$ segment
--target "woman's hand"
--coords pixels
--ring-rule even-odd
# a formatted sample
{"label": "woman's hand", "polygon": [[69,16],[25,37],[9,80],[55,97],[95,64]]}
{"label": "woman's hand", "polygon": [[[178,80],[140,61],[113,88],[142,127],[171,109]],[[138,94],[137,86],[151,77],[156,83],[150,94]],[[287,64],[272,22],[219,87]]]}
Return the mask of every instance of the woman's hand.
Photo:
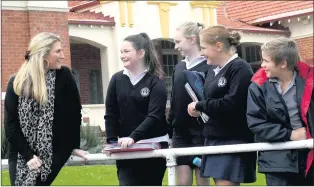
{"label": "woman's hand", "polygon": [[129,146],[133,144],[134,144],[134,140],[132,138],[128,137],[122,137],[124,138],[119,138],[118,143],[121,147],[123,149],[125,149]]}
{"label": "woman's hand", "polygon": [[80,149],[74,149],[73,151],[74,155],[78,156],[84,159],[84,162],[87,162],[88,160],[86,155],[89,154],[88,152]]}
{"label": "woman's hand", "polygon": [[200,115],[200,113],[199,112],[195,110],[195,106],[197,102],[193,102],[189,104],[188,107],[188,112],[190,116],[195,117],[199,117]]}
{"label": "woman's hand", "polygon": [[35,170],[40,168],[42,164],[42,162],[35,154],[32,159],[31,159],[27,162],[27,166],[28,166],[30,170]]}

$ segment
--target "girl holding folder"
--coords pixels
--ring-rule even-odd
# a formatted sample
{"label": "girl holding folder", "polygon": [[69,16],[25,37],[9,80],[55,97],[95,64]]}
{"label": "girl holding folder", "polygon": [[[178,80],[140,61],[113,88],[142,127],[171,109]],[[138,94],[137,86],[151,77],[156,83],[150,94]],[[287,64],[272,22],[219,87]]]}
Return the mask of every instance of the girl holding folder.
{"label": "girl holding folder", "polygon": [[[169,139],[165,113],[167,96],[167,92],[165,83],[162,79],[162,72],[161,67],[151,40],[146,33],[141,33],[136,35],[132,35],[125,38],[121,46],[121,59],[124,66],[124,70],[118,72],[113,75],[109,83],[106,100],[106,106],[105,123],[106,127],[107,143],[117,142],[123,149],[137,142],[159,142],[162,148],[167,148]],[[123,186],[133,185],[137,186],[141,185],[148,186],[161,186],[166,166],[166,162],[164,158],[149,158],[145,159],[117,160],[116,162],[119,184]]]}
{"label": "girl holding folder", "polygon": [[[189,116],[186,109],[188,105],[192,100],[191,98],[185,90],[184,86],[186,82],[183,71],[188,70],[192,71],[205,72],[207,71],[209,67],[204,57],[200,55],[199,31],[204,28],[202,24],[195,22],[185,22],[177,28],[175,38],[175,49],[177,50],[186,58],[177,64],[173,72],[173,84],[171,98],[171,104],[168,119],[169,125],[173,127],[173,147],[178,148],[186,147],[203,146],[204,144],[204,139],[202,135],[203,124],[199,124],[196,118]],[[181,156],[177,158],[178,185],[192,185],[193,179],[193,171],[195,171],[196,181],[198,185],[209,185],[209,180],[200,177],[200,171],[198,167],[193,164],[193,160],[197,155],[193,156]]]}
{"label": "girl holding folder", "polygon": [[[208,60],[206,61],[215,66],[210,67],[207,73],[204,88],[205,101],[193,102],[188,106],[188,111],[191,116],[198,117],[200,111],[206,114],[211,118],[204,126],[205,146],[214,146],[245,143],[253,143],[253,134],[249,131],[246,118],[246,108],[247,92],[253,72],[249,64],[237,56],[235,48],[240,42],[240,35],[236,32],[229,32],[224,26],[213,26],[201,31],[200,36],[201,52]],[[217,185],[238,185],[241,183],[253,183],[256,179],[256,151],[249,153],[238,153],[228,154],[204,155],[202,159],[201,173],[203,177],[212,177]]]}

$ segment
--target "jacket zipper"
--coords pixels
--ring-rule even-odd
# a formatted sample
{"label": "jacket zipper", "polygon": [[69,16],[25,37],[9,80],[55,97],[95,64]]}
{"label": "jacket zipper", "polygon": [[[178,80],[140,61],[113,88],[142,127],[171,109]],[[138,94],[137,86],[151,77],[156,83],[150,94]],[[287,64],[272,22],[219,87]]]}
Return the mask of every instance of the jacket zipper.
{"label": "jacket zipper", "polygon": [[[288,125],[289,123],[288,128],[291,128],[289,129],[293,130],[291,126],[290,118],[287,107],[284,100],[283,101],[282,95],[280,95],[278,91],[275,86],[276,85],[273,85],[277,94],[285,109],[285,114],[288,118]],[[297,173],[299,171],[299,167],[298,150],[294,150],[290,150],[291,156],[294,156],[292,155],[294,151],[295,151],[296,155],[296,169]]]}
{"label": "jacket zipper", "polygon": [[288,120],[289,125],[290,123],[289,128],[292,129],[290,122],[290,117],[288,111],[288,109],[286,105],[284,99],[283,101],[282,94],[281,96],[277,89],[275,85],[273,84],[274,87],[277,94],[285,109],[284,114],[287,116]]}

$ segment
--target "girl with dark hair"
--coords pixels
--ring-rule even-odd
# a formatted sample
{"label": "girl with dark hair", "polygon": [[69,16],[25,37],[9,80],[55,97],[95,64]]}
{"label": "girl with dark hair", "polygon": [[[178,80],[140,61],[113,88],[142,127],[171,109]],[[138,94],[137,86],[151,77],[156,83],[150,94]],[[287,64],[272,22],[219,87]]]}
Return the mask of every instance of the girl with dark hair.
{"label": "girl with dark hair", "polygon": [[[135,143],[152,142],[159,142],[162,148],[167,148],[169,139],[165,113],[167,97],[167,92],[165,82],[161,79],[162,75],[161,66],[159,62],[154,48],[152,42],[146,33],[140,33],[142,34],[132,35],[125,38],[121,46],[121,59],[124,66],[124,70],[118,72],[112,76],[108,88],[106,100],[106,109],[105,120],[107,139],[107,144],[117,141],[123,149]],[[166,162],[164,158],[150,158],[146,159],[118,160],[116,162],[119,185],[143,185],[148,186],[155,185],[161,186],[166,166]]]}

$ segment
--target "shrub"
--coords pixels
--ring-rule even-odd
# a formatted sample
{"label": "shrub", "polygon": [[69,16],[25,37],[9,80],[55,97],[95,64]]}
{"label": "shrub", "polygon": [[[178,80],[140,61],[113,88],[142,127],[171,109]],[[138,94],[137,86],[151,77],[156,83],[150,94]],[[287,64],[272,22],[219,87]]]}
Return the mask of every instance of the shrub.
{"label": "shrub", "polygon": [[92,126],[88,123],[87,125],[82,125],[81,128],[81,143],[80,145],[81,149],[88,151],[91,153],[100,153],[103,148],[104,139],[103,141],[103,139],[101,130],[99,126]]}

